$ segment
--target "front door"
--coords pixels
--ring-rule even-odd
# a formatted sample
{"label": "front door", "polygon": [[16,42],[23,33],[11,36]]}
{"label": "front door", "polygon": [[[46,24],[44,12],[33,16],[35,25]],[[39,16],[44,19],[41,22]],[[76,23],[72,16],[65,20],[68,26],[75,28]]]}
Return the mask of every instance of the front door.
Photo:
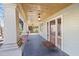
{"label": "front door", "polygon": [[54,44],[55,46],[56,34],[56,24],[55,20],[51,20],[53,21],[50,21],[50,42]]}
{"label": "front door", "polygon": [[61,36],[62,37],[61,25],[61,18],[57,18],[57,47],[61,49],[62,40]]}

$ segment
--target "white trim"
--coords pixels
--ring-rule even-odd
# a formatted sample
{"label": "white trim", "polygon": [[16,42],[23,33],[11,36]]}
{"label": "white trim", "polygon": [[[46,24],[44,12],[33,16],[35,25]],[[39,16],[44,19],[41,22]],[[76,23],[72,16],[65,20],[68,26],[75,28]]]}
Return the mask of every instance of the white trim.
{"label": "white trim", "polygon": [[64,47],[63,46],[64,40],[63,42],[64,38],[64,23],[63,14],[61,17],[61,37],[62,41],[61,46],[62,51]]}
{"label": "white trim", "polygon": [[[47,31],[47,38],[48,38],[47,40],[50,41],[50,22],[47,22],[48,23],[48,26],[47,27],[48,29],[47,30],[49,30]],[[48,27],[49,27],[49,28]]]}
{"label": "white trim", "polygon": [[[62,15],[55,17],[56,23],[57,26],[57,20],[59,18],[61,18],[61,48],[59,49],[63,50],[63,15]],[[56,47],[57,45],[57,27],[56,28]]]}
{"label": "white trim", "polygon": [[55,44],[57,47],[58,42],[57,44],[57,32],[58,34],[57,27],[57,18],[55,19],[56,25],[56,29],[55,40]]}

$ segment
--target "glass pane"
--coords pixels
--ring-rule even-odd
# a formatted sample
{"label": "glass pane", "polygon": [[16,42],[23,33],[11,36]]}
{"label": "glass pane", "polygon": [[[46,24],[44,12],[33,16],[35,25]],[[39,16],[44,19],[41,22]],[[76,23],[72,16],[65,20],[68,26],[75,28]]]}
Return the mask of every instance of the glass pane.
{"label": "glass pane", "polygon": [[56,27],[55,20],[54,20],[50,22],[50,38],[51,44],[52,42],[55,46],[55,37]]}
{"label": "glass pane", "polygon": [[58,32],[58,36],[61,36],[61,18],[60,18],[56,20],[58,21],[57,22],[58,26],[57,25],[58,29],[57,27]]}
{"label": "glass pane", "polygon": [[58,18],[57,21],[57,42],[58,48],[61,48],[61,18]]}

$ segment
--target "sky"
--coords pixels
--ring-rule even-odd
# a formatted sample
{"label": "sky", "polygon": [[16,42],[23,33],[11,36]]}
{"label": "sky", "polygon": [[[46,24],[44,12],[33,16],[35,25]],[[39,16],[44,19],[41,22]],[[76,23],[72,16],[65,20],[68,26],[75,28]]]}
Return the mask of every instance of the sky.
{"label": "sky", "polygon": [[4,12],[4,8],[2,4],[0,2],[0,21],[2,28],[4,25],[4,18],[3,20]]}
{"label": "sky", "polygon": [[3,16],[4,12],[3,6],[0,2],[0,16]]}

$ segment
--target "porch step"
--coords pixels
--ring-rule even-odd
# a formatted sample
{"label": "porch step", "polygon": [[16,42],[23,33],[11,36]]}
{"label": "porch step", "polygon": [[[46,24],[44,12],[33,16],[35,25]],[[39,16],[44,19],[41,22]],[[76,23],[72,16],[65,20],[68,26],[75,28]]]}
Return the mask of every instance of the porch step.
{"label": "porch step", "polygon": [[17,44],[15,43],[10,43],[8,44],[4,44],[0,47],[0,51],[9,50],[10,50],[18,48]]}

